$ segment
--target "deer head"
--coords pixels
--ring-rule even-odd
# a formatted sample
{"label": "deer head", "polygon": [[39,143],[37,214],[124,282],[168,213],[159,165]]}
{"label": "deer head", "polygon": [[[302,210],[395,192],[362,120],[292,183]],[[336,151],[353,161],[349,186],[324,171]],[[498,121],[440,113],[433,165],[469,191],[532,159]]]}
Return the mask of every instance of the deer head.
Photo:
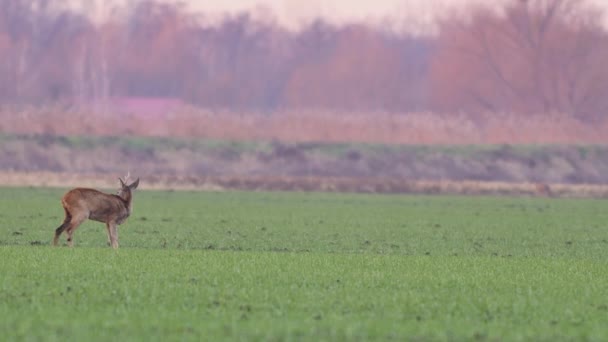
{"label": "deer head", "polygon": [[130,182],[130,172],[129,171],[125,177],[124,176],[124,181],[123,179],[119,177],[120,185],[121,183],[121,188],[118,192],[117,195],[126,201],[130,203],[131,195],[131,191],[136,189],[138,186],[139,182],[139,178],[138,178],[133,182],[131,184],[127,184]]}

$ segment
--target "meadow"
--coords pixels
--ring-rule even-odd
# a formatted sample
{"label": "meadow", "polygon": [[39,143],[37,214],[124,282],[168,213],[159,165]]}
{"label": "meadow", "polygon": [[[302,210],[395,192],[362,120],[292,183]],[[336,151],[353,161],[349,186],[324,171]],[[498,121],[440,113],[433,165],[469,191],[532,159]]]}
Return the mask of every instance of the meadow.
{"label": "meadow", "polygon": [[121,249],[106,248],[105,226],[88,221],[75,232],[75,248],[49,246],[54,230],[64,218],[59,199],[65,189],[0,188],[0,329],[3,340],[160,340],[363,341],[374,340],[447,341],[608,340],[608,200],[578,199],[302,193],[140,191],[135,194],[133,216],[119,229]]}

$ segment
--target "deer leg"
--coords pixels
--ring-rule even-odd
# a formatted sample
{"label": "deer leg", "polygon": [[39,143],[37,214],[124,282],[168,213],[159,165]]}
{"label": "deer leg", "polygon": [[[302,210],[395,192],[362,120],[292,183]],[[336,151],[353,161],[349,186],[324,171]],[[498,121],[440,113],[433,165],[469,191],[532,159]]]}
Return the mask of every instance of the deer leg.
{"label": "deer leg", "polygon": [[85,216],[78,216],[76,217],[72,217],[72,219],[69,225],[66,229],[68,246],[73,248],[73,236],[74,232],[82,222],[86,220],[88,218]]}
{"label": "deer leg", "polygon": [[106,224],[107,236],[107,246],[111,246],[111,225],[108,221]]}
{"label": "deer leg", "polygon": [[55,230],[55,234],[53,240],[53,245],[57,247],[58,241],[58,240],[63,231],[68,227],[70,222],[72,218],[71,215],[68,210],[64,207],[65,215],[65,217],[63,223]]}
{"label": "deer leg", "polygon": [[108,224],[110,243],[112,248],[117,249],[119,246],[118,241],[118,237],[117,224],[114,222],[112,222]]}

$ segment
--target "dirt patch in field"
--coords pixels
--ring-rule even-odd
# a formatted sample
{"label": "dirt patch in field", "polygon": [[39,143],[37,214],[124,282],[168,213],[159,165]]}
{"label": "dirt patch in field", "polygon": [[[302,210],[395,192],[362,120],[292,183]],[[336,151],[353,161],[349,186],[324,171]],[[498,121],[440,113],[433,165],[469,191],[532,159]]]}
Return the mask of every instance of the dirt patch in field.
{"label": "dirt patch in field", "polygon": [[[222,177],[176,176],[153,176],[142,178],[141,189],[158,190],[221,191],[236,190],[259,191],[302,191],[409,194],[446,194],[531,196],[554,197],[581,197],[608,198],[608,185],[586,185],[531,183],[518,183],[471,181],[413,181],[388,179],[333,177]],[[107,189],[116,188],[118,174],[113,177],[106,174],[86,174],[43,172],[0,172],[0,186],[53,187],[67,188],[80,186]]]}

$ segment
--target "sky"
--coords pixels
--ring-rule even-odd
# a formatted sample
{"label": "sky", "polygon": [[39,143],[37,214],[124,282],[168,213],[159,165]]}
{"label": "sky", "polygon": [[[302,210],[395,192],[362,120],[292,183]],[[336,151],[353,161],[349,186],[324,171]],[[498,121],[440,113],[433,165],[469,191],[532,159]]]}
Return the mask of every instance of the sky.
{"label": "sky", "polygon": [[[388,18],[408,19],[416,25],[420,24],[424,25],[433,21],[436,15],[448,9],[452,9],[473,2],[483,3],[485,0],[227,0],[219,1],[197,0],[187,0],[186,2],[190,8],[216,14],[246,10],[251,10],[255,13],[265,13],[264,9],[270,9],[276,16],[278,21],[289,27],[297,27],[311,18],[323,17],[336,22],[355,21],[378,21]],[[497,2],[504,0],[493,0]]]}
{"label": "sky", "polygon": [[[423,29],[430,27],[437,17],[453,11],[457,11],[472,3],[485,4],[499,4],[510,0],[162,0],[160,1],[185,3],[188,8],[203,12],[212,17],[220,18],[227,13],[249,11],[256,15],[273,18],[280,23],[290,28],[297,28],[311,19],[321,17],[340,23],[351,21],[363,21],[381,23],[385,23],[387,18],[393,19],[410,30]],[[103,12],[105,8],[111,7],[111,3],[125,3],[134,0],[86,0],[89,13],[94,8],[96,12]],[[587,0],[599,5],[608,11],[608,0]],[[71,0],[76,3],[84,0]]]}
{"label": "sky", "polygon": [[[312,18],[321,16],[339,22],[356,20],[377,21],[389,17],[409,20],[415,24],[420,23],[425,24],[434,20],[436,16],[444,14],[451,10],[457,10],[471,3],[488,4],[500,4],[508,0],[223,0],[219,1],[199,0],[178,0],[186,3],[192,8],[214,13],[221,13],[257,9],[259,13],[261,7],[270,8],[276,15],[278,20],[285,25],[291,27],[296,27],[303,22]],[[608,0],[588,0],[603,7],[608,11]]]}
{"label": "sky", "polygon": [[[257,15],[271,16],[283,25],[292,28],[297,28],[311,19],[321,17],[340,23],[348,21],[373,21],[378,22],[386,18],[401,19],[406,19],[415,24],[425,24],[433,21],[436,15],[446,10],[460,7],[464,4],[475,2],[486,4],[490,1],[498,3],[506,0],[214,0],[160,0],[167,2],[185,3],[187,7],[219,18],[227,13],[250,11]],[[75,7],[83,9],[94,17],[103,17],[114,4],[124,4],[135,0],[69,0]]]}

